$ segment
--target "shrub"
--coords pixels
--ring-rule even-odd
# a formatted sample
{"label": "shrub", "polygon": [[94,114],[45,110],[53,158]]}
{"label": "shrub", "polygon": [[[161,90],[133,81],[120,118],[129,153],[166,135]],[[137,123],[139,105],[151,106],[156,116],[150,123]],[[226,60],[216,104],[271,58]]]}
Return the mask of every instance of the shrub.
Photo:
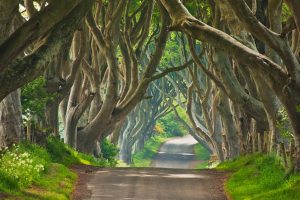
{"label": "shrub", "polygon": [[[45,168],[49,166],[49,156],[47,152],[37,145],[22,144],[17,146],[13,146],[11,149],[7,149],[3,150],[1,154],[0,165],[0,172],[1,178],[4,178],[6,183],[11,187],[16,187],[23,188],[30,185],[33,181],[38,179],[41,175]],[[23,150],[28,147],[28,150]]]}
{"label": "shrub", "polygon": [[[174,136],[183,136],[186,131],[185,129],[178,120],[174,113],[172,113],[174,112],[170,113],[161,118],[157,121],[156,126],[162,127],[160,128],[164,129],[162,131],[165,133],[171,134]],[[163,132],[158,132],[162,130],[156,132],[158,133],[162,133]],[[154,127],[156,128],[158,127]]]}
{"label": "shrub", "polygon": [[115,159],[119,151],[119,149],[107,139],[104,139],[101,143],[101,149],[103,158],[107,160],[110,166],[115,166],[117,164],[117,160]]}
{"label": "shrub", "polygon": [[165,133],[165,132],[164,128],[162,124],[157,123],[154,128],[154,131],[157,133],[161,134]]}

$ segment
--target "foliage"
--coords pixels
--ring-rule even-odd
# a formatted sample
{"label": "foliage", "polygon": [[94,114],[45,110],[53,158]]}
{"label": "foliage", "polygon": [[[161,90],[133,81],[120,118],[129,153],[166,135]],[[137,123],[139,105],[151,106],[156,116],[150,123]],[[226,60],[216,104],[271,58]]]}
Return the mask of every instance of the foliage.
{"label": "foliage", "polygon": [[171,134],[156,134],[155,136],[151,138],[147,141],[146,142],[143,150],[134,154],[133,157],[133,162],[132,166],[137,167],[150,167],[151,163],[152,160],[157,153],[160,147],[168,138],[173,137]]}
{"label": "foliage", "polygon": [[[180,107],[177,107],[176,109],[178,114],[180,118],[184,120],[185,122],[189,124],[190,122],[190,121],[187,115],[186,110]],[[184,101],[186,100],[181,100]]]}
{"label": "foliage", "polygon": [[[133,157],[133,166],[138,167],[149,167],[151,164],[151,162],[154,157],[158,151],[162,143],[166,141],[169,138],[176,136],[183,136],[186,131],[179,121],[174,112],[171,112],[164,116],[158,120],[156,122],[154,129],[155,136],[151,138],[147,141],[146,142],[143,150],[134,154]],[[186,112],[182,109],[177,109],[178,114],[179,114],[182,119],[187,120]]]}
{"label": "foliage", "polygon": [[285,173],[284,169],[277,158],[271,155],[265,155],[257,154],[255,155],[249,155],[241,157],[233,161],[224,162],[217,167],[217,169],[225,170],[229,170],[233,172],[230,178],[226,184],[226,189],[230,194],[234,200],[244,199],[251,200],[287,200],[285,199],[293,200],[300,199],[300,174],[296,175],[292,175],[289,179],[285,178]]}
{"label": "foliage", "polygon": [[[17,190],[6,191],[9,200],[16,200],[20,199],[25,200],[33,200],[37,199],[42,200],[70,200],[70,195],[73,189],[73,185],[76,179],[76,174],[63,165],[56,163],[52,163],[49,167],[47,173],[42,176],[34,182],[34,185],[28,188]],[[3,188],[0,188],[0,192],[1,190]]]}
{"label": "foliage", "polygon": [[7,185],[10,189],[17,188],[23,188],[29,186],[31,183],[39,178],[44,170],[49,166],[50,161],[50,157],[46,151],[37,145],[21,144],[22,145],[15,146],[10,149],[6,149],[2,151],[1,155],[0,164],[0,173],[3,177],[6,183],[2,182],[2,186]]}
{"label": "foliage", "polygon": [[22,109],[25,113],[24,114],[26,115],[31,114],[35,115],[39,118],[43,118],[44,116],[45,106],[47,102],[47,101],[52,100],[54,96],[47,93],[44,88],[45,84],[45,79],[42,77],[36,78],[33,82],[29,83],[23,87],[22,86],[21,93],[21,97]]}
{"label": "foliage", "polygon": [[117,162],[116,157],[119,151],[119,149],[107,139],[104,139],[101,144],[101,149],[102,157],[107,160],[111,167],[112,166],[116,166]]}
{"label": "foliage", "polygon": [[178,120],[174,113],[172,112],[168,114],[161,118],[156,122],[156,126],[159,127],[165,131],[162,132],[166,133],[171,134],[175,136],[183,136],[186,131],[185,129]]}
{"label": "foliage", "polygon": [[283,3],[283,5],[282,9],[283,7],[282,12],[282,20],[283,22],[287,22],[290,16],[292,15],[290,10],[289,9],[287,4],[285,3]]}
{"label": "foliage", "polygon": [[164,132],[164,127],[162,127],[162,124],[156,124],[154,128],[154,131],[159,134],[163,134]]}
{"label": "foliage", "polygon": [[164,53],[163,52],[163,56],[160,62],[160,68],[165,69],[165,68],[169,68],[176,65],[180,65],[181,61],[181,57],[180,46],[179,40],[180,42],[179,34],[175,33],[171,33],[170,35],[170,39],[167,41]]}
{"label": "foliage", "polygon": [[[210,1],[187,1],[185,4],[185,5],[189,11],[190,11],[192,15],[197,16],[201,19],[201,21],[205,22],[207,23],[211,21],[212,16],[211,7],[208,2]],[[198,12],[201,11],[200,13]]]}

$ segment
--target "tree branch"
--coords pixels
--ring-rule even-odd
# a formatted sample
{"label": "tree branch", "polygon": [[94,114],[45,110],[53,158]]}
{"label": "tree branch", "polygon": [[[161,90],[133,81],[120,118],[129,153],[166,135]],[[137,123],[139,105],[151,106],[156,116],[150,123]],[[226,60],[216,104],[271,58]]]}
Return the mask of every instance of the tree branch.
{"label": "tree branch", "polygon": [[0,46],[0,74],[8,66],[15,61],[19,54],[21,54],[29,45],[43,37],[57,24],[73,10],[82,0],[69,0],[59,1],[55,0],[50,3],[47,7],[33,16],[30,20],[26,22],[19,28],[4,42]]}
{"label": "tree branch", "polygon": [[193,63],[193,60],[191,60],[186,63],[180,66],[169,68],[165,69],[164,71],[159,74],[153,76],[148,80],[151,82],[158,79],[162,78],[168,74],[172,72],[175,72],[180,71],[187,68],[187,67]]}
{"label": "tree branch", "polygon": [[[52,31],[45,37],[38,48],[33,52],[29,55],[21,59],[17,59],[13,64],[6,66],[6,70],[0,74],[0,84],[8,86],[6,87],[1,87],[0,92],[0,101],[7,95],[11,92],[42,75],[47,66],[47,63],[59,52],[63,49],[65,51],[69,51],[69,49],[74,31],[79,27],[79,25],[87,12],[91,7],[93,0],[89,0],[79,4],[66,18],[59,23],[54,26]],[[7,83],[12,83],[8,85]]]}

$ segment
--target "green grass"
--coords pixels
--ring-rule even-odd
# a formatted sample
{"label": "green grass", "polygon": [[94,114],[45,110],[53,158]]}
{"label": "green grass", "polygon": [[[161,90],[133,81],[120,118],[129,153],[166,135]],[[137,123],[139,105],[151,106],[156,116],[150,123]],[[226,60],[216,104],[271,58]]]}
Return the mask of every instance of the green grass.
{"label": "green grass", "polygon": [[150,167],[151,163],[153,159],[157,153],[161,145],[171,137],[175,137],[173,135],[165,134],[157,134],[157,135],[153,137],[146,142],[143,150],[134,154],[133,157],[133,162],[132,166],[135,167]]}
{"label": "green grass", "polygon": [[58,163],[68,166],[76,164],[81,164],[97,166],[104,167],[109,165],[108,161],[107,161],[103,159],[98,159],[91,155],[84,154],[76,151],[67,145],[62,142],[61,142],[56,139],[51,137],[47,139],[46,148],[49,153],[51,156],[52,161]]}
{"label": "green grass", "polygon": [[204,161],[200,163],[199,162],[196,166],[196,169],[208,169],[209,167],[209,161]]}
{"label": "green grass", "polygon": [[[20,199],[29,200],[33,199],[48,200],[65,200],[69,199],[76,179],[76,174],[69,169],[68,167],[75,164],[81,164],[106,167],[115,165],[116,161],[112,159],[99,159],[87,154],[80,153],[69,147],[55,138],[48,138],[46,143],[43,147],[34,144],[22,143],[10,149],[0,152],[0,199],[3,194],[10,200]],[[35,166],[42,164],[44,168],[44,171],[31,170],[30,173],[23,173],[27,170],[34,169]],[[22,167],[18,163],[22,163],[26,160],[30,160]],[[28,157],[24,158],[21,156],[25,153]],[[14,169],[11,171],[4,170],[10,168]],[[17,158],[22,158],[19,160],[14,160]],[[32,180],[29,182],[25,180],[27,180]]]}
{"label": "green grass", "polygon": [[73,187],[73,185],[77,177],[75,173],[70,171],[68,168],[61,164],[56,163],[52,163],[49,168],[46,174],[39,179],[35,181],[31,187],[23,189],[10,191],[7,195],[6,200],[18,200],[20,199],[25,200],[37,200],[35,199],[44,200],[69,200]]}
{"label": "green grass", "polygon": [[226,184],[226,189],[231,196],[233,200],[300,200],[300,174],[292,175],[289,179],[285,178],[285,171],[282,166],[280,161],[273,156],[269,155],[263,155],[257,154],[255,155],[249,155],[241,157],[235,160],[222,163],[216,168],[222,170],[228,170],[232,172],[232,174]]}
{"label": "green grass", "polygon": [[50,156],[47,151],[43,148],[37,145],[25,143],[20,144],[9,149],[3,150],[0,154],[0,191],[8,192],[12,190],[16,190],[20,188],[24,188],[30,185],[33,181],[38,179],[43,173],[49,169],[50,164],[51,160]]}
{"label": "green grass", "polygon": [[208,163],[210,158],[210,154],[208,150],[204,148],[201,144],[197,143],[198,144],[194,145],[194,150],[195,156],[197,161],[204,161],[200,163],[199,162],[196,166],[196,169],[204,169],[208,168]]}

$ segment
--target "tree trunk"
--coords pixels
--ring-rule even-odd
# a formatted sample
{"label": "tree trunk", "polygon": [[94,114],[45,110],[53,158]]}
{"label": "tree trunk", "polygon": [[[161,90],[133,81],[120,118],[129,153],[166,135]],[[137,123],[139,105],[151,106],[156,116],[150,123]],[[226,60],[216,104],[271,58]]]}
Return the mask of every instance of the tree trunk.
{"label": "tree trunk", "polygon": [[222,117],[223,125],[223,130],[226,136],[229,148],[228,151],[228,155],[229,159],[233,159],[239,156],[240,151],[239,146],[239,142],[237,132],[234,126],[234,123],[232,113],[229,106],[229,100],[222,93],[221,97],[220,104],[218,107],[220,113]]}
{"label": "tree trunk", "polygon": [[[16,90],[8,95],[8,96],[2,100],[0,97],[0,148],[2,148],[13,144],[17,144],[21,139],[23,131],[22,123],[20,95],[20,90]],[[1,20],[0,27],[0,44],[2,44],[11,34],[14,29],[16,29],[19,24],[16,25],[15,18],[17,14],[18,0],[12,0],[8,2],[4,0],[0,0],[0,22]],[[4,85],[1,86],[4,87]]]}
{"label": "tree trunk", "polygon": [[46,127],[48,131],[53,136],[59,138],[59,122],[58,117],[59,103],[56,101],[50,101],[46,103],[45,114]]}
{"label": "tree trunk", "polygon": [[23,129],[21,115],[20,91],[19,90],[10,94],[1,102],[0,103],[0,148],[1,148],[15,144],[19,143],[23,136]]}
{"label": "tree trunk", "polygon": [[71,111],[69,108],[66,117],[65,128],[64,133],[65,131],[64,139],[64,143],[65,143],[72,147],[76,149],[77,147],[77,126],[78,120],[74,119],[74,111],[75,113],[74,107]]}

